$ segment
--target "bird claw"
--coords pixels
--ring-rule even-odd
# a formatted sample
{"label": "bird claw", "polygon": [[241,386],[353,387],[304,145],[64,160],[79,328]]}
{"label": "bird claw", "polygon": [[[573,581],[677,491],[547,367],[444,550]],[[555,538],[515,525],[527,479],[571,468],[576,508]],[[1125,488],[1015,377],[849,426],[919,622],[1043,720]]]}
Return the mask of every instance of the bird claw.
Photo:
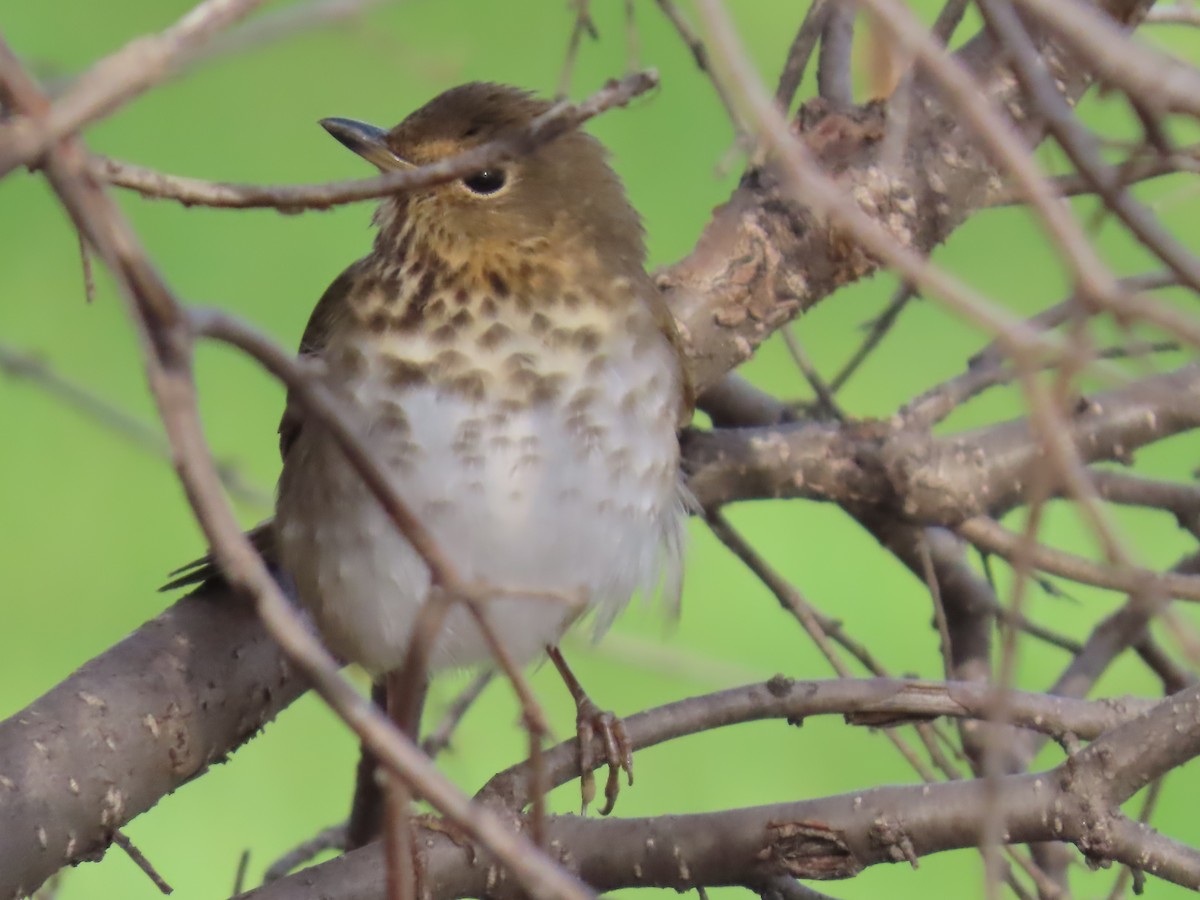
{"label": "bird claw", "polygon": [[[608,815],[614,807],[619,791],[620,772],[625,771],[629,785],[633,785],[633,746],[622,720],[611,712],[600,710],[588,696],[556,646],[547,646],[547,652],[576,703],[582,802],[581,814],[585,814],[596,793],[593,769],[604,762],[609,767],[605,790],[605,805],[600,811],[600,815]],[[605,754],[601,760],[593,754],[593,740],[599,734]]]}
{"label": "bird claw", "polygon": [[[585,697],[577,703],[577,733],[580,751],[582,814],[586,814],[589,805],[595,797],[596,789],[593,769],[602,764],[608,764],[608,774],[605,787],[605,804],[598,814],[605,816],[612,812],[620,789],[620,773],[624,770],[629,786],[633,785],[633,760],[632,745],[622,719],[609,711],[602,711],[589,699]],[[604,756],[598,759],[593,752],[593,737],[600,736],[604,749]]]}

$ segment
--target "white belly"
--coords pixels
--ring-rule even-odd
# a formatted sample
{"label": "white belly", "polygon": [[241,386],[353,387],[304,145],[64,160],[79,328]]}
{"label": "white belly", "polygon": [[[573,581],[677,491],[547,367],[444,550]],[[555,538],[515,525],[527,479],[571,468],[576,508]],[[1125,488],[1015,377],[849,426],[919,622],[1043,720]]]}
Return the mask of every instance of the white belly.
{"label": "white belly", "polygon": [[[464,579],[484,583],[498,593],[486,605],[488,620],[507,649],[520,662],[534,657],[584,612],[594,610],[598,627],[604,628],[637,591],[653,591],[665,572],[670,593],[677,590],[682,524],[675,422],[678,390],[672,354],[665,341],[647,348],[624,338],[606,350],[609,362],[599,373],[585,437],[565,403],[582,386],[581,371],[568,376],[559,399],[511,411],[491,396],[478,401],[433,385],[409,386],[399,393],[383,385],[384,361],[370,355],[362,377],[344,386],[366,420],[368,442],[392,472],[396,489]],[[286,458],[277,511],[281,561],[332,650],[377,672],[393,669],[402,661],[414,619],[429,590],[429,571],[324,433],[307,423]],[[432,669],[471,664],[490,658],[485,642],[465,610],[458,608],[447,618],[431,658]],[[405,433],[385,427],[397,404],[409,426]]]}

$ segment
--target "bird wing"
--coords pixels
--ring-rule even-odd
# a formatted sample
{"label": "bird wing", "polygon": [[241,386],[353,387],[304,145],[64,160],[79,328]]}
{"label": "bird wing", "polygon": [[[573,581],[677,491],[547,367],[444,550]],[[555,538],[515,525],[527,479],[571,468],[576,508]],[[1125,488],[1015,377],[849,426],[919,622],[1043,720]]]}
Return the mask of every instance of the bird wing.
{"label": "bird wing", "polygon": [[[328,287],[314,308],[301,338],[299,353],[301,357],[319,355],[325,347],[329,336],[346,307],[344,299],[360,277],[366,258],[357,261],[341,273]],[[223,582],[223,577],[210,553],[171,572],[171,580],[161,587],[159,591],[169,591],[179,588]],[[279,429],[281,457],[285,459],[300,432],[303,419],[301,405],[289,390]],[[275,565],[276,551],[273,521],[268,519],[247,533],[248,538],[270,567]]]}
{"label": "bird wing", "polygon": [[[159,588],[160,593],[195,585],[224,584],[224,578],[210,553],[170,572],[171,580]],[[266,520],[245,534],[269,566],[273,567],[276,556],[273,520]]]}
{"label": "bird wing", "polygon": [[[299,356],[304,357],[319,356],[327,345],[329,335],[334,331],[339,320],[347,312],[346,295],[352,291],[361,277],[368,259],[364,257],[349,266],[331,283],[315,306],[303,333],[299,348]],[[289,450],[300,433],[303,420],[302,408],[293,391],[288,391],[284,412],[278,428],[281,458],[286,459]]]}

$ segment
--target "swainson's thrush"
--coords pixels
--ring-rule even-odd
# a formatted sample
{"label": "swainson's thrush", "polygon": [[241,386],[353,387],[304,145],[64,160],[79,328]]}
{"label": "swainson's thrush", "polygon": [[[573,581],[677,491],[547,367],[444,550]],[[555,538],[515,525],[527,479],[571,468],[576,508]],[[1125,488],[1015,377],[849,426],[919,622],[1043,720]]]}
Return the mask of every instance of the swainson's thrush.
{"label": "swainson's thrush", "polygon": [[[387,197],[374,217],[379,230],[372,251],[340,274],[313,309],[299,352],[320,361],[321,378],[355,412],[364,439],[387,468],[396,490],[465,581],[495,590],[484,606],[493,631],[516,662],[532,659],[590,611],[602,630],[638,591],[662,590],[677,600],[684,511],[676,428],[691,411],[672,321],[646,271],[643,229],[597,139],[576,130],[515,159],[454,182]],[[291,399],[280,426],[282,462],[275,521],[255,532],[259,543],[286,573],[331,650],[379,674],[401,666],[419,609],[430,593],[430,572],[323,428]],[[552,106],[516,88],[474,82],[443,93],[390,131],[340,118],[322,122],[337,139],[383,170],[431,163],[521,129]],[[457,605],[444,622],[428,661],[432,670],[489,661],[488,646],[468,611]],[[212,573],[202,566],[170,586],[201,580]]]}
{"label": "swainson's thrush", "polygon": [[[499,639],[517,661],[531,660],[586,611],[605,627],[636,591],[654,591],[665,568],[668,592],[677,590],[683,512],[676,427],[688,410],[670,317],[645,270],[643,229],[597,139],[574,131],[521,157],[455,182],[387,197],[374,217],[379,229],[372,252],[349,267],[320,298],[302,338],[300,353],[320,358],[327,384],[356,410],[368,443],[388,468],[397,490],[465,580],[497,589],[486,610]],[[280,428],[284,463],[278,491],[276,533],[279,560],[331,649],[377,673],[401,664],[415,617],[429,590],[430,573],[323,429],[289,406]],[[322,123],[335,137],[383,170],[433,162],[524,127],[551,105],[512,87],[475,82],[445,92],[388,132],[341,118]],[[489,660],[487,645],[465,608],[448,616],[429,659],[433,670]]]}

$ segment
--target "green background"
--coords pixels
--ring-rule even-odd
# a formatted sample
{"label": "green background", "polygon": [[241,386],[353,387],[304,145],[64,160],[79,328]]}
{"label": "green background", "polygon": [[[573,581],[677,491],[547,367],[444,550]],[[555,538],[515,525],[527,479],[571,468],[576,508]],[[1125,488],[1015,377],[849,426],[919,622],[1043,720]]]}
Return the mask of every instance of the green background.
{"label": "green background", "polygon": [[[572,19],[561,0],[414,0],[377,7],[363,18],[208,60],[87,131],[92,149],[172,172],[214,179],[290,183],[367,175],[363,165],[314,125],[318,118],[336,114],[389,125],[443,89],[468,80],[491,79],[554,92]],[[11,714],[162,609],[171,599],[155,592],[166,571],[198,554],[202,541],[169,465],[20,380],[0,377],[0,716]],[[304,697],[240,752],[132,823],[126,831],[185,899],[227,896],[241,851],[251,849],[251,884],[280,853],[345,815],[357,745],[319,701]],[[577,672],[600,704],[626,714],[690,695],[784,674],[799,678],[828,677],[831,670],[769,593],[694,522],[681,619],[671,624],[654,606],[632,608],[598,648],[579,638],[568,644]],[[302,216],[196,209],[124,195],[119,198],[170,284],[186,301],[228,308],[292,347],[322,287],[368,246],[370,203]],[[20,172],[0,182],[0,341],[37,353],[63,374],[153,422],[134,333],[108,278],[98,271],[96,302],[85,304],[75,235],[41,178]],[[805,798],[916,779],[882,736],[828,717],[794,728],[779,721],[731,728],[638,753],[636,786],[623,792],[617,813],[626,816],[698,811]],[[641,61],[662,73],[662,89],[594,122],[647,223],[653,266],[684,256],[737,179],[731,129],[707,82],[652,3],[636,2]],[[811,601],[838,618],[896,674],[941,675],[927,591],[837,508],[810,503],[763,503],[732,508],[731,519]],[[190,6],[180,0],[11,0],[0,15],[6,39],[48,81],[68,77],[138,34],[162,29]],[[979,214],[935,258],[1015,313],[1032,312],[1060,299],[1066,279],[1051,247],[1026,212],[1001,210]],[[855,416],[887,416],[910,397],[958,371],[985,339],[931,300],[913,304],[894,333],[842,393],[844,407]],[[202,413],[215,454],[269,493],[278,469],[275,429],[283,397],[278,386],[233,351],[203,347],[197,361]],[[468,791],[523,754],[511,690],[493,683],[439,764]],[[983,895],[979,855],[966,851],[921,859],[919,871],[885,865],[824,889],[847,898]],[[880,275],[819,305],[796,328],[822,373],[835,373],[896,284]],[[792,0],[729,3],[758,68],[772,85],[801,12]],[[627,43],[620,2],[593,3],[601,40],[584,43],[571,90],[581,98],[627,67]],[[154,897],[157,892],[118,849],[67,874],[62,898]],[[1069,586],[1069,599],[1033,591],[1029,610],[1038,620],[1081,639],[1122,597]],[[1190,546],[1168,515],[1120,512],[1117,516],[1132,552],[1147,565],[1169,566]],[[1196,247],[1197,185],[1180,176],[1138,189],[1182,240]],[[1192,796],[1200,783],[1194,765],[1169,777],[1156,822],[1175,837],[1200,843]],[[808,392],[776,337],[743,371],[784,398]],[[1196,464],[1197,441],[1184,437],[1138,454],[1138,471],[1186,480]],[[1020,656],[1019,685],[1041,690],[1068,661],[1062,652],[1026,642]],[[1097,225],[1096,238],[1111,266],[1123,275],[1155,268],[1110,222]],[[944,428],[952,432],[1019,413],[1019,398],[998,390],[957,413]],[[573,709],[550,667],[542,667],[533,682],[560,737],[572,732]],[[1070,509],[1054,507],[1043,537],[1065,548],[1091,553],[1094,544]],[[1157,686],[1133,660],[1123,659],[1102,679],[1102,693],[1154,693]],[[1089,119],[1119,137],[1137,134],[1118,100],[1086,102]],[[1111,876],[1078,870],[1073,884],[1081,897],[1105,893]],[[1147,32],[1195,61],[1200,43],[1184,32]],[[437,713],[464,681],[460,673],[437,681],[430,706]],[[575,808],[575,784],[555,792],[557,809]],[[243,502],[239,512],[250,525],[268,509]],[[1183,891],[1151,880],[1151,897],[1183,895]],[[1154,360],[1163,369],[1185,360],[1176,353]],[[863,41],[857,59],[864,74],[871,44]]]}

